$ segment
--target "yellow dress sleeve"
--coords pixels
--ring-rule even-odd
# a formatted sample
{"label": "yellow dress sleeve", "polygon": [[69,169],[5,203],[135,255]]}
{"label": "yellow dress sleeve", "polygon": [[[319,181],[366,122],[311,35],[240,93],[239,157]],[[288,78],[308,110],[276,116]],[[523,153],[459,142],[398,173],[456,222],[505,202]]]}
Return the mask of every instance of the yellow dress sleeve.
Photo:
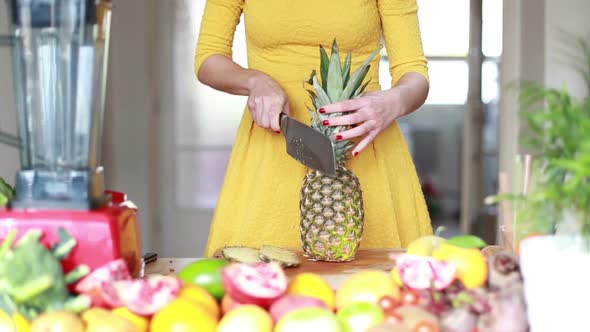
{"label": "yellow dress sleeve", "polygon": [[427,60],[424,54],[418,17],[418,6],[416,0],[378,0],[378,7],[381,19],[384,39],[389,61],[393,87],[401,77],[410,72],[415,72],[422,75],[429,81]]}
{"label": "yellow dress sleeve", "polygon": [[201,24],[194,65],[195,74],[197,74],[205,60],[210,56],[216,54],[226,55],[231,58],[234,35],[243,9],[244,0],[207,0]]}

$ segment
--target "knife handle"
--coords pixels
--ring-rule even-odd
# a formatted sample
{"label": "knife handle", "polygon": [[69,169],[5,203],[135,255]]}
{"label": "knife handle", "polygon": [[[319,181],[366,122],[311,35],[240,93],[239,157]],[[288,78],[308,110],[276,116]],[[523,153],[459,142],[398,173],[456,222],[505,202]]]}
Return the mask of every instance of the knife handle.
{"label": "knife handle", "polygon": [[284,112],[281,112],[279,115],[279,121],[280,127],[282,132],[285,133],[286,129],[286,125],[287,121],[286,121],[288,117]]}

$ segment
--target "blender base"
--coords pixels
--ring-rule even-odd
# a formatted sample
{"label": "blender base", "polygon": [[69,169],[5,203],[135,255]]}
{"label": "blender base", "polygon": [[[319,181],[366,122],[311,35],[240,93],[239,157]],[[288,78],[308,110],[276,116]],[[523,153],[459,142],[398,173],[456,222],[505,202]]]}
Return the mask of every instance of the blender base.
{"label": "blender base", "polygon": [[77,240],[77,244],[71,253],[63,262],[64,273],[67,273],[80,264],[85,264],[92,270],[116,259],[123,258],[133,276],[138,276],[141,270],[141,241],[137,210],[126,205],[124,201],[117,201],[114,197],[124,197],[124,194],[113,195],[113,203],[101,209],[83,211],[79,210],[5,209],[0,209],[0,242],[6,238],[11,229],[17,229],[17,241],[28,229],[39,229],[43,231],[42,243],[49,247],[58,241],[58,228],[64,228]]}

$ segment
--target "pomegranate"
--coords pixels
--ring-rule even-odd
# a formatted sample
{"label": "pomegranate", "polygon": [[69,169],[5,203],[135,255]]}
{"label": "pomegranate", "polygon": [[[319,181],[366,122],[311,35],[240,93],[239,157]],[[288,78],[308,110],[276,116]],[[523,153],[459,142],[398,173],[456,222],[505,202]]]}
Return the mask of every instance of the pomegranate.
{"label": "pomegranate", "polygon": [[286,295],[281,298],[273,303],[270,307],[269,311],[272,318],[275,323],[279,321],[282,317],[292,311],[299,309],[311,307],[323,308],[324,309],[330,309],[322,300],[312,297],[300,295]]}
{"label": "pomegranate", "polygon": [[123,259],[119,259],[110,262],[96,269],[79,281],[75,287],[75,292],[81,294],[87,295],[91,298],[93,307],[103,307],[109,309],[121,306],[122,305],[119,299],[113,283],[116,281],[125,280],[131,280],[132,277],[128,269],[127,265]]}
{"label": "pomegranate", "polygon": [[162,309],[173,300],[177,298],[183,285],[181,280],[172,276],[156,275],[152,275],[142,279],[116,281],[114,285],[119,298],[122,304],[135,314],[143,316],[151,316]]}
{"label": "pomegranate", "polygon": [[282,269],[278,263],[271,263],[260,263],[254,264],[240,263],[236,263],[229,265],[223,269],[222,274],[223,283],[226,293],[233,299],[242,304],[253,304],[267,309],[271,304],[285,294],[287,287],[287,279]]}
{"label": "pomegranate", "polygon": [[396,258],[396,265],[399,271],[400,276],[404,284],[408,287],[414,289],[428,289],[432,287],[437,290],[441,290],[451,285],[455,278],[456,269],[454,264],[440,261],[430,257],[407,254],[403,254]]}

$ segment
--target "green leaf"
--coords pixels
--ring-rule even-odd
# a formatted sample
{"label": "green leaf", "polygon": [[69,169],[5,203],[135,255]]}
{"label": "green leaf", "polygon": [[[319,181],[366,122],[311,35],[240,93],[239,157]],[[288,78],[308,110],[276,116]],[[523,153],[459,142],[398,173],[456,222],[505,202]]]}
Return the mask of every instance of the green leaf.
{"label": "green leaf", "polygon": [[0,258],[2,257],[11,249],[17,234],[17,230],[13,227],[8,233],[7,237],[4,240],[1,246],[0,247]]}
{"label": "green leaf", "polygon": [[361,84],[368,72],[368,68],[370,63],[379,53],[382,47],[381,46],[371,54],[363,63],[352,75],[346,86],[340,95],[339,100],[345,100],[350,99],[350,97],[358,88]]}
{"label": "green leaf", "polygon": [[324,48],[320,44],[320,73],[322,82],[322,87],[325,91],[327,88],[327,82],[328,70],[330,62],[330,60]]}
{"label": "green leaf", "polygon": [[371,81],[370,79],[364,83],[359,89],[357,89],[353,96],[354,97],[360,96],[365,90],[367,86],[371,83]]}
{"label": "green leaf", "polygon": [[66,258],[73,249],[76,246],[77,242],[65,229],[60,227],[58,230],[59,242],[55,244],[52,250],[54,256],[61,260]]}
{"label": "green leaf", "polygon": [[10,292],[14,297],[15,301],[18,303],[23,303],[40,294],[51,288],[51,287],[55,282],[54,276],[46,275],[39,276],[21,285],[11,287]]}
{"label": "green leaf", "polygon": [[11,316],[17,311],[17,307],[13,300],[11,299],[9,295],[3,292],[1,293],[0,294],[0,309],[10,316]]}
{"label": "green leaf", "polygon": [[343,80],[341,68],[341,62],[336,41],[335,39],[332,48],[330,62],[329,66],[327,88],[327,93],[333,103],[339,101],[338,98],[343,89]]}
{"label": "green leaf", "polygon": [[482,239],[476,236],[472,235],[460,235],[462,236],[457,236],[449,238],[446,243],[460,247],[465,248],[482,248],[487,246],[487,243]]}
{"label": "green leaf", "polygon": [[314,76],[313,79],[313,85],[317,93],[317,100],[318,104],[316,105],[318,108],[322,107],[331,103],[330,99],[326,93],[322,88],[319,82],[318,81],[316,76]]}
{"label": "green leaf", "polygon": [[75,283],[90,273],[90,268],[86,265],[79,265],[79,266],[70,271],[69,273],[65,275],[65,280],[66,284],[71,284]]}
{"label": "green leaf", "polygon": [[344,64],[343,71],[344,77],[343,82],[343,86],[346,86],[350,77],[351,66],[352,60],[352,52],[353,51],[349,50],[346,57]]}

